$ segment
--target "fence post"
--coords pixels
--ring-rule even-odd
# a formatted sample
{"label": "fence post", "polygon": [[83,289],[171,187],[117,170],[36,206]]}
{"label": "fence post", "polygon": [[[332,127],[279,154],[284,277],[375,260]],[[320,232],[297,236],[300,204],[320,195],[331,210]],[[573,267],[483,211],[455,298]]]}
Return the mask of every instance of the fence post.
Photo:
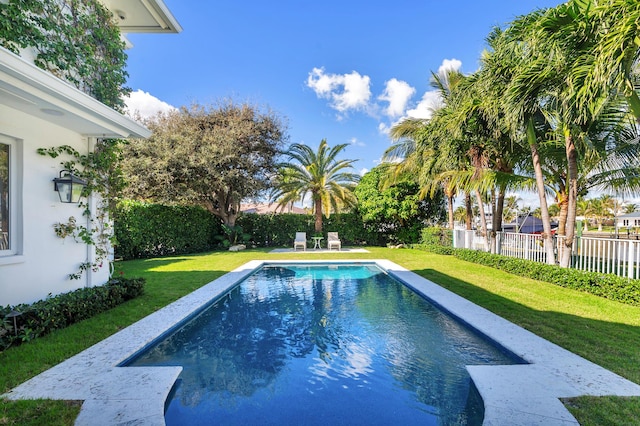
{"label": "fence post", "polygon": [[635,242],[630,240],[629,241],[629,247],[627,253],[627,277],[631,279],[633,279],[635,274],[634,275],[635,259]]}

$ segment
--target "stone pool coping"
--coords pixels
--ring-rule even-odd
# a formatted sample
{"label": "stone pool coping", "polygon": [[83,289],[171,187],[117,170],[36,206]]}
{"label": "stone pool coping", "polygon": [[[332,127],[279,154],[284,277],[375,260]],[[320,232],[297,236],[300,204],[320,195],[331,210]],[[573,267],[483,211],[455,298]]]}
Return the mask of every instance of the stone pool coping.
{"label": "stone pool coping", "polygon": [[353,263],[369,264],[374,263],[444,309],[522,358],[530,364],[494,366],[467,366],[468,370],[485,404],[484,425],[579,425],[559,399],[584,395],[601,396],[605,395],[640,396],[640,386],[537,336],[475,304],[388,260],[324,260],[276,261],[255,260],[249,262],[148,316],[104,340],[18,386],[2,396],[9,399],[35,399],[80,400],[85,401],[75,425],[164,425],[164,405],[173,385],[181,371],[182,367],[140,367],[130,368],[118,366],[168,330],[199,310],[212,300],[224,294],[234,285],[264,264]]}

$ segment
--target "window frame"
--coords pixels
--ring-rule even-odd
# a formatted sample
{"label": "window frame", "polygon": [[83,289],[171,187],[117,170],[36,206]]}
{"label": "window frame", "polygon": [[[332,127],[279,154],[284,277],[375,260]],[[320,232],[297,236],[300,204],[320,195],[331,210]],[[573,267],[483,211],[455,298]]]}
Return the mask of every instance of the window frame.
{"label": "window frame", "polygon": [[21,176],[22,164],[22,145],[18,139],[0,133],[0,144],[8,145],[9,149],[9,192],[8,201],[9,207],[8,211],[9,217],[8,236],[8,248],[0,251],[0,265],[8,262],[13,263],[11,259],[15,260],[21,254],[22,248],[21,218],[22,206],[22,197],[20,192],[22,175]]}

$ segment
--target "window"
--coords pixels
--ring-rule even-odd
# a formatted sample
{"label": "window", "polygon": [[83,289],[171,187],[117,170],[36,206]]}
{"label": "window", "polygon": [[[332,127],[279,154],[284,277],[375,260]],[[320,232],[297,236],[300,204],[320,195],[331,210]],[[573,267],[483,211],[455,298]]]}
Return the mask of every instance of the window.
{"label": "window", "polygon": [[3,139],[0,139],[0,253],[11,250],[10,240],[10,224],[11,217],[10,212],[10,183],[10,161],[11,147],[8,143],[4,143]]}
{"label": "window", "polygon": [[22,186],[20,181],[22,176],[22,141],[0,134],[0,265],[13,263],[21,261],[22,256],[22,201],[21,190]]}

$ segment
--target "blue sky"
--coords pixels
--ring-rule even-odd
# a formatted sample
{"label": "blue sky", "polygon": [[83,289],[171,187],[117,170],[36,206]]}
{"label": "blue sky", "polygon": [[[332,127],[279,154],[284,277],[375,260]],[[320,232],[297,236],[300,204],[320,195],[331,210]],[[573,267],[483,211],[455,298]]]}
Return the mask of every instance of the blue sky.
{"label": "blue sky", "polygon": [[356,168],[358,172],[373,168],[391,142],[386,133],[390,126],[407,116],[423,117],[437,98],[429,84],[431,73],[445,67],[458,67],[464,74],[475,71],[488,34],[493,26],[503,26],[518,16],[539,8],[552,7],[563,2],[556,0],[463,0],[452,2],[438,0],[356,1],[350,0],[311,2],[301,0],[245,1],[228,0],[206,1],[164,0],[184,30],[179,34],[128,34],[134,47],[128,51],[128,85],[133,91],[129,108],[145,115],[167,106],[179,107],[194,102],[208,104],[230,97],[239,102],[247,101],[271,109],[287,120],[291,142],[300,142],[315,147],[325,137],[330,145],[348,143],[344,158],[357,159]]}

